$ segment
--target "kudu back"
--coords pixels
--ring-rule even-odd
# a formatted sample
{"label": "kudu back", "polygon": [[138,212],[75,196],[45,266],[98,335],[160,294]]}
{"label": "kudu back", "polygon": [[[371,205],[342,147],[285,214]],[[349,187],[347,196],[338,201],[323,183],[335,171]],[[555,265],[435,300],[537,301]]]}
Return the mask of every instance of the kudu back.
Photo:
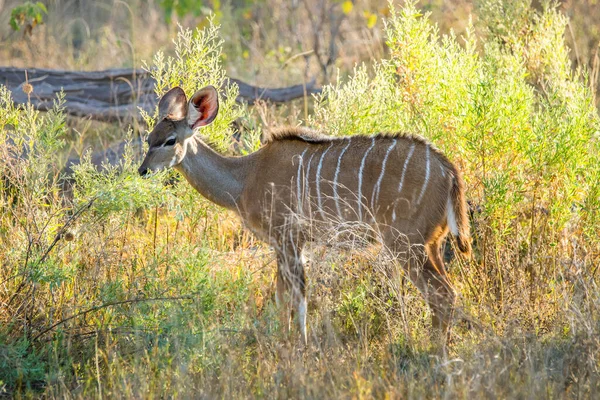
{"label": "kudu back", "polygon": [[307,340],[306,323],[306,281],[302,255],[303,246],[321,234],[339,228],[371,228],[395,262],[400,263],[432,308],[432,327],[447,337],[452,316],[455,296],[447,278],[441,252],[441,245],[449,231],[455,237],[459,251],[465,254],[470,252],[469,226],[462,178],[455,166],[439,151],[420,137],[405,135],[385,135],[332,138],[304,129],[291,128],[279,131],[258,151],[243,157],[224,157],[213,150],[196,134],[199,127],[209,124],[218,114],[218,96],[214,87],[207,87],[195,93],[188,102],[182,88],[172,88],[159,102],[160,120],[148,137],[149,150],[139,170],[140,174],[171,167],[181,172],[193,187],[210,200],[239,214],[246,227],[274,247],[277,257],[277,288],[276,299],[281,311],[282,324],[287,328],[294,310],[304,344]]}

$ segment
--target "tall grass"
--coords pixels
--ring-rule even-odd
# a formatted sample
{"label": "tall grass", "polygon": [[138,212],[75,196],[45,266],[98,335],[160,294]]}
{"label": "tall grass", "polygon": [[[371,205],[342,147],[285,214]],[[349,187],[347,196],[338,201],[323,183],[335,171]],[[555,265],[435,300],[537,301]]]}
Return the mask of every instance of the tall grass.
{"label": "tall grass", "polygon": [[[219,397],[378,397],[589,397],[600,390],[598,357],[600,330],[598,285],[600,174],[600,121],[583,71],[572,71],[564,44],[565,17],[551,7],[521,13],[520,2],[504,2],[510,8],[497,13],[495,0],[480,0],[480,10],[487,10],[479,29],[469,28],[465,36],[443,35],[411,1],[401,8],[391,5],[385,27],[390,55],[371,68],[358,65],[354,73],[325,88],[307,124],[334,135],[370,134],[381,131],[405,131],[427,136],[459,165],[465,177],[471,212],[475,254],[472,260],[454,259],[449,265],[450,276],[459,296],[459,311],[449,351],[443,355],[430,349],[428,308],[409,281],[389,282],[381,271],[382,261],[376,249],[343,253],[314,246],[309,250],[309,347],[302,352],[296,340],[285,340],[274,314],[274,260],[267,247],[253,239],[230,214],[209,203],[169,172],[144,181],[136,175],[136,157],[131,149],[120,166],[100,174],[86,161],[76,170],[73,200],[61,198],[61,178],[56,157],[67,131],[59,100],[54,111],[42,115],[31,108],[15,109],[5,88],[0,93],[1,154],[0,221],[0,276],[0,387],[9,396],[162,398]],[[158,54],[150,64],[159,83],[157,95],[176,83],[189,94],[205,84],[220,86],[224,78],[219,31],[211,26],[200,31],[180,31],[172,58]],[[227,148],[228,124],[239,116],[253,117],[234,103],[235,88],[223,100],[220,119],[205,134],[220,149]],[[151,127],[154,116],[145,116]]]}

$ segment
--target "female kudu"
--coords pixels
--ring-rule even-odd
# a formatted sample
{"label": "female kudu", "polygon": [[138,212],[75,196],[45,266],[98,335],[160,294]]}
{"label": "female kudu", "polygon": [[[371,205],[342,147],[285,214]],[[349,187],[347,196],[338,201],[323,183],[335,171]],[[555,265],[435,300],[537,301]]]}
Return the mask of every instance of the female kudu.
{"label": "female kudu", "polygon": [[174,166],[197,191],[214,203],[238,213],[245,225],[259,237],[272,245],[276,251],[278,266],[276,299],[285,321],[289,323],[292,307],[296,312],[301,334],[306,344],[306,313],[305,274],[301,254],[303,245],[328,226],[368,225],[374,229],[394,258],[401,263],[432,309],[433,327],[446,333],[452,316],[454,293],[448,282],[441,254],[441,243],[449,231],[455,236],[459,250],[466,254],[470,251],[469,228],[462,179],[454,165],[442,154],[421,138],[403,135],[358,136],[343,138],[321,136],[307,130],[291,128],[276,135],[255,153],[242,157],[225,157],[212,150],[196,133],[198,128],[210,124],[218,113],[218,94],[212,86],[197,91],[188,102],[182,89],[177,87],[164,94],[159,103],[160,120],[148,137],[149,150],[139,170],[140,175]]}

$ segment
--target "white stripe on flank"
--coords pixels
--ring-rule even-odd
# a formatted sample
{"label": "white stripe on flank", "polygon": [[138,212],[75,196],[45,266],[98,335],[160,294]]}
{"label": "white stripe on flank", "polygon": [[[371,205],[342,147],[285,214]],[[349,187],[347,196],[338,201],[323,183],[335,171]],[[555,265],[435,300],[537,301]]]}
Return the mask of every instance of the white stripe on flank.
{"label": "white stripe on flank", "polygon": [[323,220],[325,219],[325,216],[322,207],[322,199],[320,187],[320,182],[321,178],[320,177],[322,166],[323,160],[328,151],[330,150],[333,145],[333,140],[328,147],[322,154],[320,159],[319,162],[316,175],[316,185],[318,204],[319,211]]}
{"label": "white stripe on flank", "polygon": [[306,187],[308,187],[308,185],[310,177],[310,164],[312,163],[312,159],[315,155],[317,153],[315,150],[315,152],[311,154],[309,159],[308,160],[308,168],[306,168]]}
{"label": "white stripe on flank", "polygon": [[344,147],[339,156],[335,173],[333,183],[333,195],[335,202],[338,217],[341,221],[342,217],[339,202],[338,189],[337,191],[338,182],[338,178],[340,170],[341,162],[343,156],[346,151],[351,143],[351,138],[348,139],[348,144]]}
{"label": "white stripe on flank", "polygon": [[[311,155],[308,161],[308,166],[306,170],[306,175],[304,180],[306,183],[304,189],[303,187],[303,198],[308,196],[309,204],[309,213],[311,213],[310,200],[310,189],[309,184],[310,172],[312,160],[314,156],[316,153],[316,151],[311,154]],[[306,192],[305,194],[304,192],[305,190]]]}
{"label": "white stripe on flank", "polygon": [[300,156],[297,174],[297,207],[297,211],[301,213],[302,207],[302,197],[300,181],[301,177],[301,173],[303,168],[304,160],[304,156],[307,150],[308,150],[308,146],[302,153]]}
{"label": "white stripe on flank", "polygon": [[402,190],[403,185],[405,178],[407,167],[410,160],[414,152],[415,146],[414,142],[410,148],[407,157],[403,166],[402,174],[398,189],[399,194]]}
{"label": "white stripe on flank", "polygon": [[426,169],[425,180],[422,187],[419,197],[417,201],[417,206],[421,201],[425,193],[428,183],[430,176],[430,150],[429,146],[426,146],[426,161],[427,161],[426,165]]}
{"label": "white stripe on flank", "polygon": [[393,143],[388,149],[382,163],[382,169],[372,194],[371,205],[374,212],[375,210],[375,205],[378,201],[381,184],[384,176],[387,160],[391,152],[397,144],[397,139],[393,139]]}
{"label": "white stripe on flank", "polygon": [[440,169],[442,174],[442,177],[445,177],[446,175],[444,167],[441,163],[440,165]]}
{"label": "white stripe on flank", "polygon": [[372,137],[372,143],[371,145],[365,153],[365,154],[362,159],[359,171],[358,182],[358,207],[359,221],[362,221],[362,179],[363,171],[365,166],[366,158],[375,145],[375,137]]}

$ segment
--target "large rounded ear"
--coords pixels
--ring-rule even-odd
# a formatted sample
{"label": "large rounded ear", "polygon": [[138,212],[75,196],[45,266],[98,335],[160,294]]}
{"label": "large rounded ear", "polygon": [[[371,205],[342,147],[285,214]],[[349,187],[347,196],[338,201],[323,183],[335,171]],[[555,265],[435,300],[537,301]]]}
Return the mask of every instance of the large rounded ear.
{"label": "large rounded ear", "polygon": [[159,101],[159,118],[167,118],[173,120],[183,120],[187,115],[187,110],[186,106],[187,100],[184,91],[179,87],[174,87],[165,94]]}
{"label": "large rounded ear", "polygon": [[218,113],[219,107],[217,90],[212,86],[207,86],[199,90],[190,98],[187,117],[188,123],[193,130],[198,127],[209,125],[214,120]]}

